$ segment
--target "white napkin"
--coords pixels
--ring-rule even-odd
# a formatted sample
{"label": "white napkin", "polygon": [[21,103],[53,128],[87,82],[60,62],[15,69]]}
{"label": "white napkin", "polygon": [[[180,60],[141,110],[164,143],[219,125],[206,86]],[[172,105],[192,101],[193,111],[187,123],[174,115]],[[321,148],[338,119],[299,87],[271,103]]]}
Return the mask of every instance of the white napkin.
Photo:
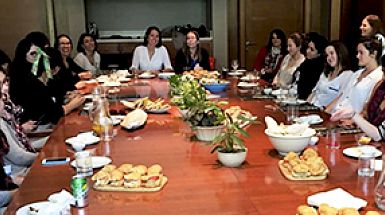
{"label": "white napkin", "polygon": [[382,171],[383,161],[381,160],[374,160],[374,167],[375,171]]}
{"label": "white napkin", "polygon": [[364,200],[353,196],[349,193],[345,191],[341,188],[337,188],[326,192],[322,192],[308,197],[307,201],[308,205],[317,206],[317,208],[320,204],[325,203],[332,207],[334,207],[338,209],[340,209],[344,207],[349,207],[354,208],[358,210],[359,208],[364,207],[367,205],[367,201]]}
{"label": "white napkin", "polygon": [[60,193],[55,193],[49,196],[48,199],[51,204],[47,205],[49,207],[41,208],[37,214],[40,215],[70,215],[70,205],[75,203],[75,199],[74,198],[70,193],[63,189]]}

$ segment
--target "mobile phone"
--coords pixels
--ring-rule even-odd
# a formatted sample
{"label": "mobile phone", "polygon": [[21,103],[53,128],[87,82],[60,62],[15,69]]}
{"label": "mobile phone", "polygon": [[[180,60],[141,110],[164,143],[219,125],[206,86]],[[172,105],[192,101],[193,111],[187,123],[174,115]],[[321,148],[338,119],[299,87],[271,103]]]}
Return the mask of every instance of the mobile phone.
{"label": "mobile phone", "polygon": [[53,165],[64,164],[68,164],[70,161],[70,157],[53,157],[49,158],[46,158],[42,160],[42,164],[45,165]]}

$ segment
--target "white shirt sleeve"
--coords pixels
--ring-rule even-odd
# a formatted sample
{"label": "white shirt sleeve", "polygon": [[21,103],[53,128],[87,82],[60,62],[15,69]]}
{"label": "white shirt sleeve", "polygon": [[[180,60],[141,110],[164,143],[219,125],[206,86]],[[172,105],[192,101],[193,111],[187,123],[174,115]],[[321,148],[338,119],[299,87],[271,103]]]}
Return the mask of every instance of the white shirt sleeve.
{"label": "white shirt sleeve", "polygon": [[141,50],[140,49],[144,46],[139,46],[135,48],[133,56],[132,65],[130,68],[130,70],[137,69],[139,69],[140,57]]}
{"label": "white shirt sleeve", "polygon": [[169,69],[173,70],[173,66],[172,68],[171,63],[167,49],[163,46],[162,47],[163,61],[164,65],[164,69]]}

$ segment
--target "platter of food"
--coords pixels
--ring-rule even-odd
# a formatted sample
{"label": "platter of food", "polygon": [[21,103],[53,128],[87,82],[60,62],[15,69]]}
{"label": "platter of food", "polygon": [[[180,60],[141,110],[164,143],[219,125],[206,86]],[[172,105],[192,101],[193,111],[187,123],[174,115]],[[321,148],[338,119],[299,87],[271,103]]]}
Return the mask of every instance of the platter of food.
{"label": "platter of food", "polygon": [[284,158],[284,159],[279,161],[278,164],[279,169],[286,179],[296,181],[305,181],[320,180],[324,180],[328,177],[329,170],[326,164],[323,160],[314,149],[308,148],[303,152],[302,156],[298,156],[295,152],[289,152]]}
{"label": "platter of food", "polygon": [[149,113],[166,113],[171,107],[172,106],[168,104],[164,104],[164,99],[160,98],[154,101],[152,101],[148,98],[146,97],[137,100],[133,102],[125,101],[121,101],[121,103],[130,109],[142,109]]}
{"label": "platter of food", "polygon": [[185,71],[183,72],[183,76],[186,76],[191,77],[196,79],[207,78],[212,78],[217,79],[220,75],[218,71],[214,71],[210,72],[207,70],[192,70],[190,71]]}
{"label": "platter of food", "polygon": [[[359,211],[355,208],[349,207],[344,207],[339,209],[328,205],[329,204],[324,203],[320,205],[319,204],[318,211],[316,208],[306,205],[302,205],[297,208],[296,214],[300,215],[304,215],[308,214],[315,215],[322,214],[320,215],[336,214],[334,215],[340,214],[345,215],[343,214],[356,215],[360,215]],[[380,215],[380,213],[376,211],[368,211],[364,214],[367,215]]]}
{"label": "platter of food", "polygon": [[116,165],[110,164],[112,165],[107,165],[101,170],[93,175],[91,179],[94,183],[93,188],[100,191],[108,191],[131,192],[155,192],[161,190],[168,181],[167,177],[162,174],[163,168],[160,164],[155,164],[149,167],[142,165],[123,164],[117,168]]}
{"label": "platter of food", "polygon": [[244,82],[239,82],[237,86],[243,88],[250,88],[257,87],[258,85],[258,83],[254,83]]}
{"label": "platter of food", "polygon": [[[349,157],[357,158],[362,154],[361,147],[353,147],[349,148],[346,148],[343,150],[343,154]],[[374,147],[373,146],[374,156],[376,157],[380,157],[382,154],[382,152]]]}
{"label": "platter of food", "polygon": [[157,75],[150,73],[152,72],[145,72],[141,74],[138,76],[138,77],[142,79],[149,79],[157,77],[155,76]]}

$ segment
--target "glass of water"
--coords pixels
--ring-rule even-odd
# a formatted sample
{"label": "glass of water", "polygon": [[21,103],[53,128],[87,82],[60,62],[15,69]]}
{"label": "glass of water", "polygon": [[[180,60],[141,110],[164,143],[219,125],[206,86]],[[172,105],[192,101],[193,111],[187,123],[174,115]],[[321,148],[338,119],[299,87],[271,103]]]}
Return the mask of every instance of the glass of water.
{"label": "glass of water", "polygon": [[79,151],[81,152],[76,152],[75,156],[76,158],[76,168],[77,174],[84,176],[89,176],[93,174],[92,157],[91,153],[88,151]]}
{"label": "glass of water", "polygon": [[234,71],[236,71],[239,65],[238,60],[237,59],[233,59],[231,65]]}

